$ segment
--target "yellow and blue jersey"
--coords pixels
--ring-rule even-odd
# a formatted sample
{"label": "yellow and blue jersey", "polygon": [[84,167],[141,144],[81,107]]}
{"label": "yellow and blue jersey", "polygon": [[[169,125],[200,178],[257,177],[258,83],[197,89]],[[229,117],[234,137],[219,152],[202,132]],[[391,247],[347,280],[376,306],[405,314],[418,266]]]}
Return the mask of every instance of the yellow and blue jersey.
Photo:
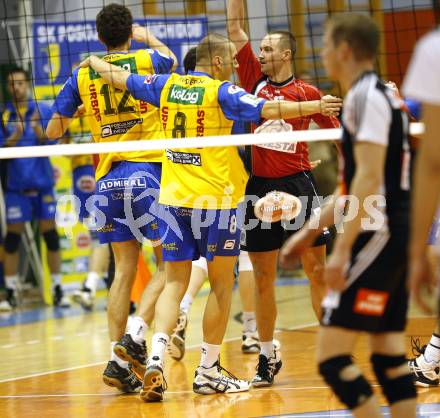
{"label": "yellow and blue jersey", "polygon": [[[265,100],[252,95],[231,83],[215,80],[206,73],[192,72],[184,76],[176,74],[166,75],[155,75],[144,77],[133,74],[127,79],[127,88],[135,98],[146,101],[160,108],[161,120],[166,138],[182,138],[183,147],[185,137],[200,137],[231,134],[233,121],[240,120],[258,123]],[[163,163],[161,186],[159,202],[166,205],[198,209],[225,209],[236,208],[244,193],[247,176],[236,147],[223,147],[203,148],[203,137],[198,148],[167,150]]]}
{"label": "yellow and blue jersey", "polygon": [[[54,186],[54,172],[48,157],[32,157],[30,158],[19,158],[8,160],[7,177],[7,189],[12,191],[37,190],[47,190]],[[18,141],[16,146],[35,146],[42,145],[31,126],[31,120],[32,116],[35,112],[39,113],[41,126],[44,130],[52,116],[52,112],[49,106],[30,100],[19,110],[24,120],[24,129],[22,137]],[[16,124],[19,119],[15,108],[11,102],[7,102],[1,116],[4,129],[0,129],[0,146],[4,146],[6,139],[16,130]],[[57,141],[46,141],[46,144],[53,144]]]}
{"label": "yellow and blue jersey", "polygon": [[[142,101],[136,100],[128,92],[117,89],[110,85],[97,73],[91,67],[75,69],[72,75],[65,84],[56,99],[53,110],[63,116],[72,117],[79,106],[83,103],[86,109],[86,117],[90,127],[92,136],[96,142],[105,142],[158,139],[163,137],[158,109]],[[114,53],[104,56],[104,60],[128,70],[133,73],[143,75],[152,74],[157,72],[164,73],[169,72],[174,63],[173,59],[162,54],[155,50],[148,49],[137,51],[133,53]],[[114,162],[120,161],[143,162],[162,162],[163,151],[139,151],[102,154],[99,159],[99,164],[96,170],[96,180],[107,174]]]}

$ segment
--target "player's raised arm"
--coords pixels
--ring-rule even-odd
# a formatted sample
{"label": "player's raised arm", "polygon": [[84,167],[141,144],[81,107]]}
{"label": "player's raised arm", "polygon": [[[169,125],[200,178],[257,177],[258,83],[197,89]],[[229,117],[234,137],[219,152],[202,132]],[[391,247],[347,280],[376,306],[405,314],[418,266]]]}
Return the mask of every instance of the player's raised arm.
{"label": "player's raised arm", "polygon": [[177,67],[178,61],[174,53],[149,30],[148,28],[137,25],[133,25],[133,39],[139,42],[143,42],[152,49],[155,49],[160,52],[160,53],[169,57],[174,61],[171,71],[173,71]]}
{"label": "player's raised arm", "polygon": [[97,72],[110,84],[115,87],[126,91],[126,82],[128,78],[131,74],[130,72],[122,68],[109,63],[101,59],[93,55],[81,62],[80,67],[85,67],[90,66]]}
{"label": "player's raised arm", "polygon": [[228,0],[227,7],[227,23],[228,35],[231,40],[235,45],[239,52],[243,47],[249,40],[248,36],[244,29],[244,0]]}

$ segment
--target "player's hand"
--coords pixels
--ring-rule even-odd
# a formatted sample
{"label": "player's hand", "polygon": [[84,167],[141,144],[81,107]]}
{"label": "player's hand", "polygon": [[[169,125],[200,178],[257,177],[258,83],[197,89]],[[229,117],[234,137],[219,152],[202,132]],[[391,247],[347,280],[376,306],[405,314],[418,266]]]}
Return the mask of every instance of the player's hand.
{"label": "player's hand", "polygon": [[324,274],[324,279],[329,289],[337,291],[344,291],[346,284],[346,277],[349,265],[350,257],[350,251],[334,251],[328,260],[325,267]]}
{"label": "player's hand", "polygon": [[334,96],[328,95],[321,97],[321,114],[325,116],[338,116],[340,112],[342,105],[342,99]]}
{"label": "player's hand", "polygon": [[132,25],[132,30],[133,40],[138,41],[136,42],[148,43],[149,35],[150,35],[149,30],[145,27],[141,26],[137,24]]}
{"label": "player's hand", "polygon": [[85,115],[86,111],[84,104],[81,104],[77,109],[73,116],[73,118],[76,118],[81,117]]}
{"label": "player's hand", "polygon": [[435,286],[435,276],[431,268],[431,265],[426,254],[424,254],[417,257],[413,257],[410,262],[409,271],[409,286],[412,297],[421,310],[428,314],[432,314],[432,310],[423,297],[424,289],[430,295],[432,294]]}
{"label": "player's hand", "polygon": [[90,65],[91,56],[90,56],[86,58],[79,64],[79,67],[84,68],[89,67]]}
{"label": "player's hand", "polygon": [[316,168],[320,165],[322,161],[320,160],[313,160],[315,161],[310,161],[311,168],[312,170]]}
{"label": "player's hand", "polygon": [[306,229],[308,228],[304,228],[299,231],[293,235],[285,242],[280,251],[279,258],[279,262],[282,267],[287,268],[293,268],[297,266],[299,259],[304,251],[312,245],[316,238],[316,230]]}

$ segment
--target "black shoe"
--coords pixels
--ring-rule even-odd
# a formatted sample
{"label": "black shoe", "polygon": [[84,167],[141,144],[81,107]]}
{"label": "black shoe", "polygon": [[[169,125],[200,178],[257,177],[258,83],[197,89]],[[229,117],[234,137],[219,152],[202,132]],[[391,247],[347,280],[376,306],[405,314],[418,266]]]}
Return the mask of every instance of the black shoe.
{"label": "black shoe", "polygon": [[146,370],[146,366],[147,352],[145,341],[140,344],[134,342],[132,338],[129,334],[125,334],[116,344],[113,350],[116,355],[123,360],[131,363],[133,368],[135,372],[139,376],[144,376]]}
{"label": "black shoe", "polygon": [[9,304],[12,308],[16,308],[17,306],[17,297],[16,292],[15,290],[10,288],[6,288],[6,299]]}
{"label": "black shoe", "polygon": [[165,379],[163,375],[163,365],[158,356],[156,356],[148,360],[147,367],[143,380],[143,386],[140,394],[140,398],[145,402],[159,402],[163,400],[163,394],[167,388],[167,384]]}
{"label": "black shoe", "polygon": [[53,302],[54,306],[59,307],[66,308],[70,307],[70,302],[68,298],[64,296],[64,293],[62,288],[59,284],[54,287],[53,294]]}
{"label": "black shoe", "polygon": [[274,376],[277,375],[282,366],[282,362],[279,356],[279,352],[274,350],[274,354],[268,359],[265,355],[259,354],[259,362],[257,368],[257,373],[252,382],[252,387],[262,387],[271,386],[274,380]]}
{"label": "black shoe", "polygon": [[115,387],[121,391],[125,393],[133,393],[140,392],[142,385],[141,381],[131,369],[127,369],[120,367],[116,361],[109,361],[105,370],[103,373],[103,380],[105,384],[111,387]]}

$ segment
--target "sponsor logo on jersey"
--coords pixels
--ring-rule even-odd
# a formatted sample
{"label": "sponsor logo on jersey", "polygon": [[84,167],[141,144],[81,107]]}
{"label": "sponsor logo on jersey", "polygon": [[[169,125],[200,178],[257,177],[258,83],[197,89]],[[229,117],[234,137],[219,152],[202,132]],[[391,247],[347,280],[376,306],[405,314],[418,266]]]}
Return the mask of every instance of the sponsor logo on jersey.
{"label": "sponsor logo on jersey", "polygon": [[132,177],[128,178],[122,178],[103,180],[98,181],[98,187],[99,191],[120,190],[127,188],[146,188],[146,179],[143,177]]}
{"label": "sponsor logo on jersey", "polygon": [[199,87],[187,88],[177,85],[173,84],[170,89],[168,95],[167,101],[173,103],[187,105],[200,105],[203,103],[203,99],[205,91],[205,87]]}
{"label": "sponsor logo on jersey", "polygon": [[198,153],[192,153],[178,152],[170,150],[166,150],[166,153],[167,159],[176,164],[193,165],[198,166],[202,166],[201,155]]}
{"label": "sponsor logo on jersey", "polygon": [[245,91],[244,89],[235,85],[230,85],[228,88],[228,93],[231,94],[235,94],[241,92],[241,91]]}
{"label": "sponsor logo on jersey", "polygon": [[97,97],[96,87],[94,83],[89,84],[89,93],[90,91],[89,99],[90,105],[92,109],[93,113],[94,116],[97,122],[101,122],[101,117],[100,113],[99,104]]}
{"label": "sponsor logo on jersey", "polygon": [[376,316],[382,316],[385,310],[389,296],[387,292],[363,288],[360,288],[357,293],[354,308],[354,312],[361,315]]}
{"label": "sponsor logo on jersey", "polygon": [[208,244],[207,247],[207,251],[210,252],[215,253],[217,250],[217,244]]}
{"label": "sponsor logo on jersey", "polygon": [[116,135],[121,135],[126,133],[134,126],[138,124],[142,124],[143,120],[142,118],[137,118],[139,119],[134,119],[126,121],[118,122],[101,126],[101,137],[104,138]]}
{"label": "sponsor logo on jersey", "polygon": [[233,250],[235,247],[236,240],[226,240],[224,245],[223,249],[228,250]]}
{"label": "sponsor logo on jersey", "polygon": [[145,77],[144,84],[150,85],[150,84],[154,83],[157,78],[157,74],[152,74],[154,75],[148,75]]}
{"label": "sponsor logo on jersey", "polygon": [[178,248],[175,242],[171,242],[173,243],[162,243],[162,248],[167,251],[178,251]]}

